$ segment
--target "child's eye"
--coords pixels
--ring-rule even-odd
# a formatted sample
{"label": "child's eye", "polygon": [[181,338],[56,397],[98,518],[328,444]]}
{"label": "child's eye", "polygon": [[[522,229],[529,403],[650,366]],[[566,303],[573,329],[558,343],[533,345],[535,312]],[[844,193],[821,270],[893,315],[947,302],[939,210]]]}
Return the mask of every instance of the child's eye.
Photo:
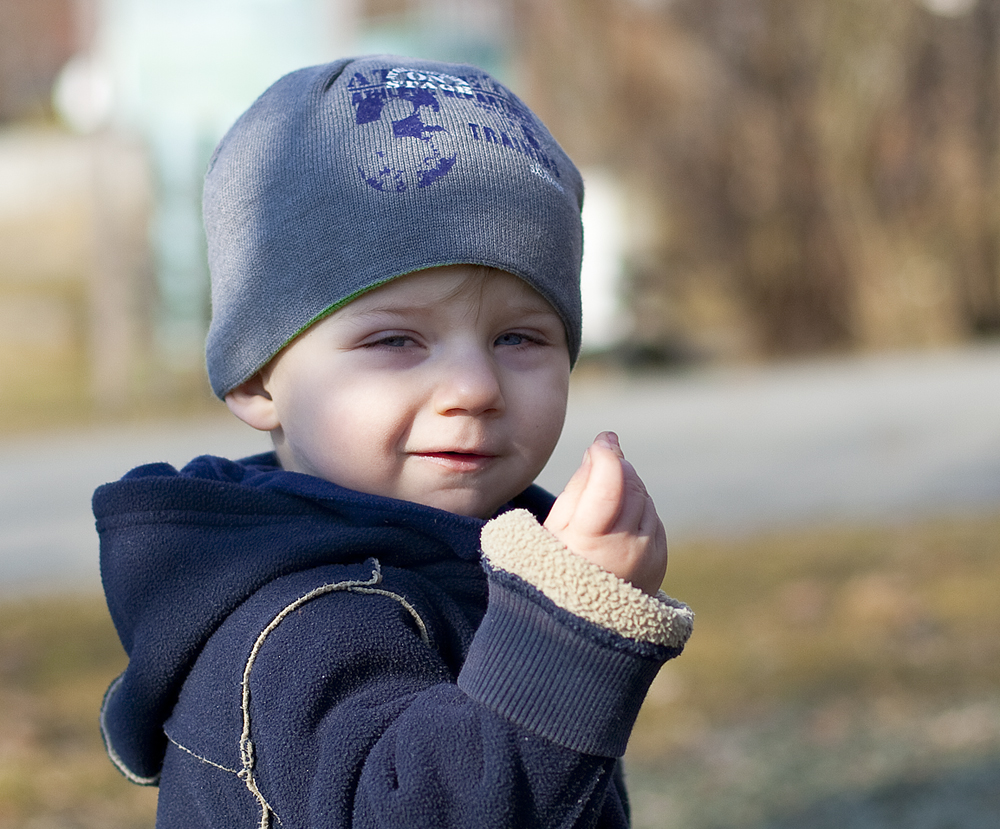
{"label": "child's eye", "polygon": [[405,335],[391,335],[379,339],[370,343],[369,346],[379,346],[391,348],[404,348],[412,343],[412,338]]}
{"label": "child's eye", "polygon": [[495,344],[503,346],[517,346],[537,341],[524,334],[516,332],[508,332],[501,335],[496,339]]}

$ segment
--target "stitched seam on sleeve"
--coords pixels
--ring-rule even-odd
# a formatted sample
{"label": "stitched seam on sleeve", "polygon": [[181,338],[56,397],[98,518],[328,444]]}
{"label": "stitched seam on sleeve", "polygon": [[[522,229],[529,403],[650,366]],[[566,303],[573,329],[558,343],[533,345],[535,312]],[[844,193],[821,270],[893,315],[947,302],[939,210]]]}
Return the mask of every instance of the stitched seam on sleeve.
{"label": "stitched seam on sleeve", "polygon": [[490,520],[482,530],[482,549],[490,567],[516,575],[536,588],[563,609],[625,637],[654,644],[675,647],[682,646],[690,636],[694,615],[687,606],[659,592],[656,597],[649,596],[630,584],[569,550],[526,510],[513,510]]}

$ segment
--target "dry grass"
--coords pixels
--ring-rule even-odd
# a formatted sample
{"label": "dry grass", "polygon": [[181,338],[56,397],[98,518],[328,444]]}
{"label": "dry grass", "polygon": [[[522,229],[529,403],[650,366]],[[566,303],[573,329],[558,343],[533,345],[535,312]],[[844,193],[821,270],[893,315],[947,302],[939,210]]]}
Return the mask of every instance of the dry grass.
{"label": "dry grass", "polygon": [[7,829],[133,829],[153,826],[156,791],[129,785],[105,758],[96,720],[101,698],[109,680],[124,668],[125,658],[102,600],[96,597],[60,597],[0,604],[0,828]]}
{"label": "dry grass", "polygon": [[[668,577],[669,592],[691,603],[697,612],[696,631],[686,653],[662,672],[642,713],[628,755],[640,793],[636,804],[650,826],[748,825],[779,805],[879,779],[897,779],[910,769],[1000,754],[1000,555],[1000,514],[890,527],[813,530],[735,541],[675,545]],[[61,597],[0,604],[0,829],[128,829],[152,825],[156,792],[127,784],[105,759],[95,719],[103,690],[125,661],[102,602],[97,597]],[[691,818],[715,803],[715,824]],[[678,800],[687,795],[700,805],[686,807]],[[727,824],[721,803],[736,817]]]}
{"label": "dry grass", "polygon": [[[876,814],[890,791],[923,791],[942,819],[919,818],[924,827],[1000,825],[1000,811],[980,784],[978,798],[955,794],[992,772],[1000,757],[1000,528],[999,514],[895,526],[816,529],[729,542],[680,545],[673,550],[667,588],[696,610],[695,632],[686,652],[661,672],[641,713],[628,755],[639,828],[770,827],[783,815],[801,815],[790,826],[911,827],[916,816],[889,818]],[[810,807],[832,800],[846,804],[827,823],[811,822]]]}
{"label": "dry grass", "polygon": [[685,654],[662,672],[644,712],[634,748],[653,757],[694,719],[714,726],[758,717],[791,705],[816,707],[843,700],[917,700],[934,705],[996,693],[1000,680],[1000,515],[950,519],[907,525],[813,530],[727,542],[690,544],[673,550],[666,589],[691,604],[696,613],[695,633]]}

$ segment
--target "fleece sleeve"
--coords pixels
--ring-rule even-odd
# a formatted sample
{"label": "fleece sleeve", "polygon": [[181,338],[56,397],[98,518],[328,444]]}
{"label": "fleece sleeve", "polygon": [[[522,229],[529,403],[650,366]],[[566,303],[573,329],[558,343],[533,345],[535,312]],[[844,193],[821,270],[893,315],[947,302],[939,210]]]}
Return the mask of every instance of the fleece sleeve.
{"label": "fleece sleeve", "polygon": [[490,574],[490,604],[459,677],[459,688],[508,719],[569,749],[606,757],[622,756],[644,695],[662,663],[680,653],[692,630],[693,615],[687,606],[661,593],[654,598],[569,551],[528,512],[520,509],[503,515],[486,524],[482,537],[485,564]]}

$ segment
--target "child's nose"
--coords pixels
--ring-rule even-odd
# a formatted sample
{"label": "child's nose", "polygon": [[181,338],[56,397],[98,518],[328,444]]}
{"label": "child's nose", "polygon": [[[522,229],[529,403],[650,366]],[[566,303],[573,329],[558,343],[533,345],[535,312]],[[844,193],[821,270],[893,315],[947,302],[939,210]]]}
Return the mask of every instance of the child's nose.
{"label": "child's nose", "polygon": [[455,357],[440,366],[440,373],[435,387],[434,404],[437,412],[446,415],[460,414],[479,415],[490,413],[501,413],[505,407],[501,384],[496,365],[489,356],[466,352]]}

